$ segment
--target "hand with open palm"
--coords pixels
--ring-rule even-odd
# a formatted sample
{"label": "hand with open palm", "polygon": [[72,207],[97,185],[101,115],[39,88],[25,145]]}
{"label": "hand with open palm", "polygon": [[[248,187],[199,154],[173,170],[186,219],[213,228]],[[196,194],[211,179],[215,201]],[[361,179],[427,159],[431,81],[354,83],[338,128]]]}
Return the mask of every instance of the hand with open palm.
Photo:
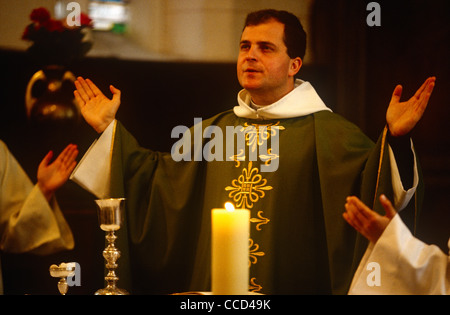
{"label": "hand with open palm", "polygon": [[75,159],[78,154],[77,145],[71,144],[65,148],[55,160],[51,162],[53,155],[52,151],[49,152],[40,163],[38,168],[37,177],[38,186],[41,190],[47,200],[49,201],[55,191],[59,188],[66,182],[77,163]]}
{"label": "hand with open palm", "polygon": [[397,85],[394,91],[386,114],[386,118],[389,129],[392,136],[402,136],[407,134],[412,131],[412,130],[421,118],[426,108],[435,84],[436,78],[434,77],[429,77],[417,91],[413,97],[406,101],[400,102],[401,95],[403,89],[401,85]]}
{"label": "hand with open palm", "polygon": [[115,115],[120,105],[120,101],[121,91],[111,85],[110,90],[113,94],[112,99],[107,98],[91,80],[78,77],[75,83],[76,89],[74,92],[75,97],[80,107],[82,115],[88,124],[90,125],[99,133],[103,132],[115,118]]}
{"label": "hand with open palm", "polygon": [[397,213],[392,204],[384,195],[380,195],[380,201],[386,213],[384,216],[381,215],[372,210],[367,206],[358,198],[354,196],[348,197],[345,206],[346,212],[342,213],[344,218],[354,229],[360,233],[370,241],[375,244],[388,225],[390,221]]}

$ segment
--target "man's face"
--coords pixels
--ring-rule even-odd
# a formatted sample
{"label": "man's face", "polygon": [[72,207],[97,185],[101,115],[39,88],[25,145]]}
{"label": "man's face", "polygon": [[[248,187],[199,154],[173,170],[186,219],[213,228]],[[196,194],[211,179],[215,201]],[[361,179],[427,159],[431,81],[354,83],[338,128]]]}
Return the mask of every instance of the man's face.
{"label": "man's face", "polygon": [[268,105],[278,100],[292,90],[294,86],[293,76],[297,73],[301,66],[301,58],[291,59],[287,53],[287,48],[283,41],[284,35],[284,25],[276,20],[271,20],[266,23],[253,26],[247,26],[242,33],[237,66],[237,73],[239,82],[243,88],[249,91],[254,102],[259,105]]}

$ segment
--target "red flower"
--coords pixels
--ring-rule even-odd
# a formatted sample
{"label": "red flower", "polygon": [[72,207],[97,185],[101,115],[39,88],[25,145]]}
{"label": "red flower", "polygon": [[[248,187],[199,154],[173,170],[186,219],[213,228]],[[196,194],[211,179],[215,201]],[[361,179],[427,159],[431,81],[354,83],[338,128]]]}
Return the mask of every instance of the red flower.
{"label": "red flower", "polygon": [[67,26],[67,19],[58,20],[51,18],[49,11],[46,8],[42,7],[33,10],[29,17],[33,22],[26,27],[22,35],[22,39],[32,42],[27,50],[39,63],[46,64],[61,64],[65,65],[75,60],[82,58],[89,50],[92,46],[92,41],[86,38],[86,33],[82,30],[92,27],[92,20],[85,14],[81,14],[79,27]]}
{"label": "red flower", "polygon": [[65,30],[63,23],[60,21],[58,20],[50,19],[42,23],[42,26],[50,32],[55,32],[53,31],[61,32]]}
{"label": "red flower", "polygon": [[80,24],[83,26],[91,26],[92,20],[88,15],[82,12],[80,15]]}
{"label": "red flower", "polygon": [[49,20],[50,18],[50,13],[46,8],[42,7],[36,9],[34,9],[30,15],[30,19],[35,22],[39,23],[43,23]]}

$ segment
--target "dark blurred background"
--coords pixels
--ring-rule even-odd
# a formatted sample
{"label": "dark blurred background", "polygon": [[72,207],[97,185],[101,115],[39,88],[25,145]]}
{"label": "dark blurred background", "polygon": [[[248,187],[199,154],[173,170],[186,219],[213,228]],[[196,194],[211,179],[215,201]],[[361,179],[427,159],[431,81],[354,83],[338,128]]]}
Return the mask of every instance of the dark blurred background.
{"label": "dark blurred background", "polygon": [[[403,99],[410,98],[428,76],[437,76],[437,83],[425,114],[412,134],[425,182],[425,197],[417,234],[425,242],[435,244],[448,254],[447,242],[450,236],[450,156],[449,55],[450,35],[449,30],[450,2],[446,0],[418,1],[377,1],[381,8],[381,26],[369,27],[366,23],[368,1],[330,1],[316,0],[313,5],[310,34],[315,63],[304,65],[300,72],[300,77],[311,82],[329,107],[357,125],[375,142],[385,126],[385,112],[396,84],[404,85]],[[239,89],[234,62],[135,61],[112,58],[88,57],[70,66],[70,70],[77,76],[89,77],[109,96],[109,83],[122,90],[122,104],[117,116],[144,147],[165,151],[169,151],[174,141],[170,137],[171,130],[178,125],[192,126],[194,117],[207,118],[236,105],[236,96]],[[57,294],[56,281],[49,276],[48,268],[51,264],[74,260],[81,265],[81,286],[69,288],[69,294],[91,294],[104,285],[103,274],[104,261],[101,255],[104,245],[104,234],[98,227],[94,201],[95,197],[70,181],[57,194],[57,198],[75,236],[76,246],[74,250],[43,257],[26,254],[1,254],[5,294]],[[51,148],[58,153],[69,141],[78,144],[81,157],[97,135],[82,121],[76,125],[51,131],[39,129],[27,120],[24,101],[25,89],[30,78],[38,69],[25,52],[2,49],[0,53],[0,138],[5,142],[34,182],[38,163]]]}

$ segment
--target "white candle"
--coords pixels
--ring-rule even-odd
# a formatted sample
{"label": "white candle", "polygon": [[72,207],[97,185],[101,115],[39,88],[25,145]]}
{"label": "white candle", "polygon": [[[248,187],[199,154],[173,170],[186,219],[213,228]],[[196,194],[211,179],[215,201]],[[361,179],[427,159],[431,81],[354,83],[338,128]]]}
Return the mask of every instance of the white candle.
{"label": "white candle", "polygon": [[230,204],[230,209],[212,209],[212,294],[221,295],[243,295],[248,294],[249,278],[249,269],[248,265],[249,257],[249,243],[250,211],[246,209],[236,209]]}

